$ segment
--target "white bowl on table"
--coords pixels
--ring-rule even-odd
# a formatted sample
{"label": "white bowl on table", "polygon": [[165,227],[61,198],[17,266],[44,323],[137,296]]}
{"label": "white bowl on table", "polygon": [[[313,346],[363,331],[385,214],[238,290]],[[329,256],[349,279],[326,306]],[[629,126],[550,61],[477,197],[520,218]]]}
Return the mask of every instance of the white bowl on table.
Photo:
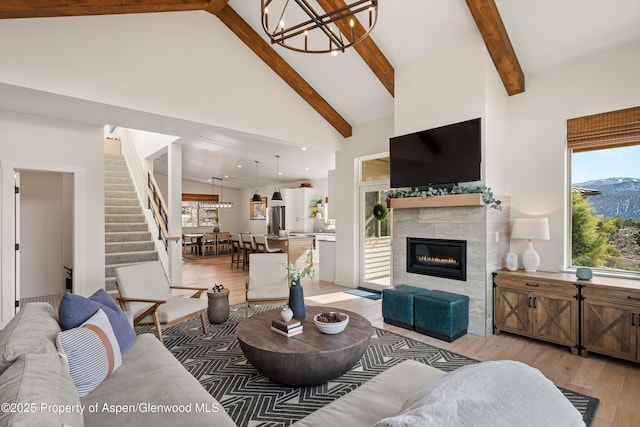
{"label": "white bowl on table", "polygon": [[[341,332],[345,329],[349,322],[349,316],[344,313],[339,313],[346,317],[344,321],[339,322],[329,323],[319,321],[318,317],[324,313],[320,313],[315,315],[313,319],[315,324],[322,333],[331,334],[336,334]],[[329,313],[335,313],[334,311]]]}

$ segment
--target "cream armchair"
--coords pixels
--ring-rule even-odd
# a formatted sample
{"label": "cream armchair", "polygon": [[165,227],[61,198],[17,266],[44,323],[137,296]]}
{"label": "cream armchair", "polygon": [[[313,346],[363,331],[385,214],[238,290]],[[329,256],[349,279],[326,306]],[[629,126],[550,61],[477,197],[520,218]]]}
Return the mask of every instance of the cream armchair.
{"label": "cream armchair", "polygon": [[[208,289],[179,286],[170,286],[160,261],[154,261],[115,268],[116,284],[120,296],[118,300],[122,309],[132,313],[134,326],[140,324],[155,324],[159,340],[163,342],[162,329],[199,316],[201,317],[203,332],[206,333],[206,326],[205,311],[208,305],[206,301],[200,298],[201,294]],[[195,292],[188,298],[173,295],[171,289],[180,289]]]}
{"label": "cream armchair", "polygon": [[286,268],[288,258],[287,254],[281,253],[255,253],[249,255],[249,271],[248,280],[246,284],[246,294],[245,317],[248,316],[248,308],[249,304],[262,304],[278,302],[288,302],[289,294],[289,284],[288,271]]}

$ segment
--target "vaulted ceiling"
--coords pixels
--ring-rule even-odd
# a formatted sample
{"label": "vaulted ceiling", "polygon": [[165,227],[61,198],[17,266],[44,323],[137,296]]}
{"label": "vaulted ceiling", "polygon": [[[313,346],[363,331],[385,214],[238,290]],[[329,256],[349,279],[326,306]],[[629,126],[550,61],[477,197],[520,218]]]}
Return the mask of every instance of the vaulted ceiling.
{"label": "vaulted ceiling", "polygon": [[[525,77],[588,54],[640,38],[640,1],[636,0],[450,0],[379,0],[379,20],[369,38],[339,56],[302,54],[271,45],[260,27],[260,0],[10,0],[0,2],[0,19],[192,11],[200,11],[214,15],[339,133],[345,138],[351,135],[353,126],[393,115],[394,69],[470,37],[481,35],[507,94],[513,95],[525,92]],[[346,0],[315,0],[325,9],[343,5]],[[282,148],[269,147],[272,153],[283,154]],[[202,180],[211,173],[202,171]],[[248,180],[253,181],[253,173]]]}
{"label": "vaulted ceiling", "polygon": [[[269,44],[230,4],[229,0],[211,0],[207,2],[199,0],[92,0],[70,1],[49,0],[39,1],[35,3],[31,0],[15,0],[0,4],[0,18],[24,18],[162,12],[170,12],[190,10],[204,10],[216,16],[262,60],[309,104],[345,138],[352,135],[351,125],[290,65]],[[466,0],[467,5],[476,23],[498,72],[509,95],[513,95],[524,91],[524,75],[508,36],[494,0]],[[353,47],[364,62],[378,79],[381,85],[393,96],[394,92],[394,68],[377,45],[371,36]],[[328,11],[347,6],[344,0],[317,0],[319,6]],[[356,28],[356,34],[365,32],[359,22]],[[256,17],[259,11],[256,7]]]}

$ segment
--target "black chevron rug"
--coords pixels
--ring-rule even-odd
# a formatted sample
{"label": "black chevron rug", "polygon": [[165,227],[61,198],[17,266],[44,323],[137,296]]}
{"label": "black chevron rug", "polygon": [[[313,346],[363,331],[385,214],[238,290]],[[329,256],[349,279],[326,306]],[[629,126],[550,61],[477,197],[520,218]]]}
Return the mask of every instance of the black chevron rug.
{"label": "black chevron rug", "polygon": [[[244,318],[244,304],[231,307],[230,320],[220,325],[209,325],[208,334],[202,334],[200,318],[163,330],[165,345],[223,407],[239,427],[252,426],[283,427],[288,426],[336,399],[352,391],[374,376],[407,359],[412,359],[448,372],[478,361],[374,327],[369,347],[358,364],[343,376],[324,385],[305,387],[289,387],[274,383],[256,370],[245,358],[235,336],[236,325]],[[569,401],[580,411],[587,426],[591,424],[599,403],[598,399],[560,388]],[[269,310],[279,307],[266,305],[251,307],[251,313]],[[153,326],[136,327],[137,333],[154,332]]]}

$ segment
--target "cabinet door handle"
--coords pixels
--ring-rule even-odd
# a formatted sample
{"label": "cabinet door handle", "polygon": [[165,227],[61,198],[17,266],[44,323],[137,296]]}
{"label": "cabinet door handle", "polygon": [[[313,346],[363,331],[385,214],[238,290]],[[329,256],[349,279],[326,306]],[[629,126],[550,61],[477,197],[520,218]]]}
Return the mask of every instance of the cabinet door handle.
{"label": "cabinet door handle", "polygon": [[534,297],[533,300],[533,308],[537,308],[537,297]]}
{"label": "cabinet door handle", "polygon": [[528,297],[528,307],[531,308],[532,306],[532,297]]}
{"label": "cabinet door handle", "polygon": [[635,313],[632,313],[631,322],[631,326],[636,326],[635,321]]}
{"label": "cabinet door handle", "polygon": [[640,301],[640,298],[633,297],[631,296],[627,296],[627,297],[629,300]]}
{"label": "cabinet door handle", "polygon": [[539,284],[533,283],[526,283],[526,286],[533,287],[539,287]]}

